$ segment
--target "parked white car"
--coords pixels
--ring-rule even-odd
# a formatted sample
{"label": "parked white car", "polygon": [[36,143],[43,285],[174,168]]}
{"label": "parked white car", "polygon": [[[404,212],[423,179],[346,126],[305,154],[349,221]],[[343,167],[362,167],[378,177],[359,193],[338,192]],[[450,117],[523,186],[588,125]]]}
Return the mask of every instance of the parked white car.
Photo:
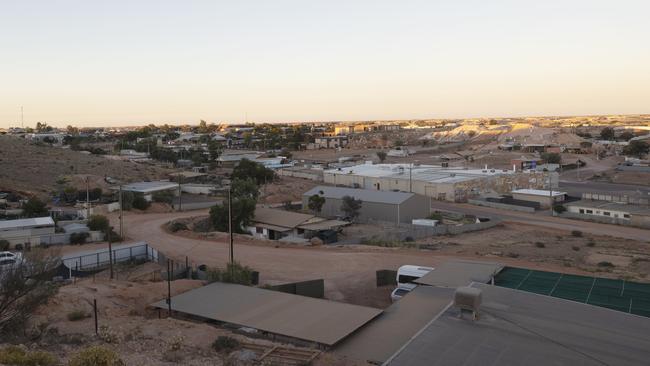
{"label": "parked white car", "polygon": [[0,252],[0,268],[12,266],[17,263],[19,263],[22,261],[22,257],[21,253],[14,253],[6,251],[2,251],[4,252]]}
{"label": "parked white car", "polygon": [[391,299],[393,302],[398,300],[411,291],[418,285],[413,282],[432,271],[435,268],[415,265],[403,265],[398,270],[396,279],[397,283],[397,287],[391,292]]}

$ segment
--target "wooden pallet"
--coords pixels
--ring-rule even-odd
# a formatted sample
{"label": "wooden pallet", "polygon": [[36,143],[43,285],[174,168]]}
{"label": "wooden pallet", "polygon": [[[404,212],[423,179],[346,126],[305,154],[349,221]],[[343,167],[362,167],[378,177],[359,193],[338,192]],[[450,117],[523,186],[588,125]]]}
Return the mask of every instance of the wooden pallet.
{"label": "wooden pallet", "polygon": [[257,361],[259,364],[263,364],[267,362],[273,364],[288,365],[307,365],[314,361],[321,353],[322,351],[310,349],[291,348],[279,346],[272,346],[272,347],[249,343],[243,343],[242,348],[252,351],[258,355]]}

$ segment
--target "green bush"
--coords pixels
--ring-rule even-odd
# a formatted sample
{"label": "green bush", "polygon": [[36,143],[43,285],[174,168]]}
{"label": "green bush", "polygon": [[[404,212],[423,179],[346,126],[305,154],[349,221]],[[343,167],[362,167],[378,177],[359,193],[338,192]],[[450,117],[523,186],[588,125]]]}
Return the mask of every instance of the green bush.
{"label": "green bush", "polygon": [[8,251],[10,247],[10,245],[9,241],[5,240],[0,240],[0,251]]}
{"label": "green bush", "polygon": [[535,245],[538,248],[545,248],[545,243],[541,242],[536,242]]}
{"label": "green bush", "polygon": [[150,203],[146,201],[144,197],[140,195],[136,195],[138,196],[135,196],[132,203],[132,207],[137,209],[140,210],[145,210],[149,207]]}
{"label": "green bush", "polygon": [[172,204],[174,198],[174,194],[173,192],[169,190],[165,190],[165,191],[154,192],[152,195],[152,200],[155,202]]}
{"label": "green bush", "polygon": [[70,321],[77,321],[82,320],[90,316],[88,313],[82,310],[73,310],[73,311],[67,314],[67,319]]}
{"label": "green bush", "polygon": [[232,337],[226,336],[219,336],[212,344],[213,349],[218,352],[229,352],[236,349],[240,347],[240,342],[236,339]]}
{"label": "green bush", "polygon": [[175,232],[183,230],[188,230],[188,228],[186,224],[178,222],[172,222],[169,227],[169,228],[171,232]]}
{"label": "green bush", "polygon": [[88,220],[87,222],[87,226],[88,226],[90,230],[95,231],[107,232],[107,231],[110,226],[109,221],[107,217],[102,215],[91,215]]}
{"label": "green bush", "polygon": [[577,237],[582,237],[583,235],[583,233],[581,231],[577,230],[573,230],[571,233],[572,236]]}
{"label": "green bush", "polygon": [[21,348],[16,346],[9,346],[0,350],[0,364],[23,366],[49,366],[58,364],[58,361],[56,357],[49,353],[41,351],[36,351],[28,352]]}
{"label": "green bush", "polygon": [[239,284],[244,285],[251,285],[253,280],[252,276],[253,270],[236,262],[233,264],[228,264],[225,270],[217,268],[209,268],[207,271],[207,275],[209,283],[216,282],[222,282]]}
{"label": "green bush", "polygon": [[561,204],[556,204],[553,206],[553,210],[554,212],[559,214],[563,213],[567,211],[566,207]]}
{"label": "green bush", "polygon": [[86,239],[89,237],[89,233],[85,232],[82,232],[78,233],[72,233],[70,236],[70,244],[84,244],[86,243]]}
{"label": "green bush", "polygon": [[91,346],[74,355],[69,361],[68,366],[123,366],[124,362],[121,360],[116,352],[106,347],[100,346]]}

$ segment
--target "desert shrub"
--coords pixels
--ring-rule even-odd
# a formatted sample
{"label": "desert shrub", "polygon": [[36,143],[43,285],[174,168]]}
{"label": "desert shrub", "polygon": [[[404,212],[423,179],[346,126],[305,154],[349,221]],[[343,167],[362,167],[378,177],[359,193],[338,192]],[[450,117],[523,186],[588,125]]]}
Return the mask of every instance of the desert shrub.
{"label": "desert shrub", "polygon": [[110,329],[107,325],[103,325],[99,327],[99,333],[98,335],[100,339],[107,343],[118,343],[120,339],[118,334]]}
{"label": "desert shrub", "polygon": [[561,204],[556,204],[554,205],[553,206],[553,210],[554,212],[559,214],[563,213],[567,211],[566,207]]}
{"label": "desert shrub", "polygon": [[577,251],[581,250],[580,249],[580,247],[578,246],[572,246],[572,250]]}
{"label": "desert shrub", "polygon": [[583,233],[581,231],[577,230],[573,230],[572,232],[571,230],[571,235],[575,237],[582,237],[583,235]]}
{"label": "desert shrub", "polygon": [[535,245],[538,248],[545,248],[545,243],[541,242],[536,242]]}
{"label": "desert shrub", "polygon": [[252,276],[253,270],[236,262],[233,264],[228,264],[225,270],[217,268],[209,268],[207,271],[207,278],[210,283],[215,282],[220,282],[233,283],[245,285],[251,285],[253,280]]}
{"label": "desert shrub", "polygon": [[609,268],[614,267],[614,264],[608,261],[602,261],[597,264],[599,268],[600,267],[607,267]]}
{"label": "desert shrub", "polygon": [[236,349],[240,347],[240,342],[236,339],[232,337],[226,336],[219,336],[212,344],[213,349],[218,352],[229,352]]}
{"label": "desert shrub", "polygon": [[595,245],[595,241],[592,239],[591,239],[587,242],[586,246],[590,247],[594,247]]}
{"label": "desert shrub", "polygon": [[67,366],[123,366],[124,362],[121,360],[116,352],[108,348],[101,346],[93,346],[86,348],[72,357]]}
{"label": "desert shrub", "polygon": [[441,213],[435,212],[436,213],[432,213],[426,218],[432,220],[442,221],[443,217]]}
{"label": "desert shrub", "polygon": [[0,251],[8,251],[10,247],[10,245],[9,241],[5,240],[0,240]]}
{"label": "desert shrub", "polygon": [[109,221],[107,217],[102,215],[91,215],[88,220],[87,223],[88,228],[93,231],[97,231],[106,232],[109,228],[110,226]]}
{"label": "desert shrub", "polygon": [[188,230],[188,228],[186,224],[179,222],[172,222],[169,227],[169,228],[171,232],[175,232],[183,230]]}
{"label": "desert shrub", "polygon": [[132,203],[132,207],[137,209],[140,210],[145,210],[149,207],[150,203],[146,201],[144,197],[140,195],[136,195],[138,196],[135,196]]}
{"label": "desert shrub", "polygon": [[74,310],[67,314],[67,319],[70,321],[77,321],[82,320],[90,316],[88,313],[82,310]]}
{"label": "desert shrub", "polygon": [[86,243],[86,239],[89,237],[89,233],[85,232],[81,232],[77,233],[72,233],[70,236],[70,244],[84,244]]}
{"label": "desert shrub", "polygon": [[155,202],[172,204],[174,198],[174,194],[173,192],[169,190],[165,190],[165,191],[154,192],[152,195],[152,200]]}
{"label": "desert shrub", "polygon": [[23,366],[49,366],[58,364],[58,361],[56,357],[49,353],[41,351],[37,351],[29,352],[17,346],[9,346],[0,350],[0,364]]}
{"label": "desert shrub", "polygon": [[22,244],[16,244],[15,247],[14,247],[16,251],[20,251],[24,250],[24,245]]}

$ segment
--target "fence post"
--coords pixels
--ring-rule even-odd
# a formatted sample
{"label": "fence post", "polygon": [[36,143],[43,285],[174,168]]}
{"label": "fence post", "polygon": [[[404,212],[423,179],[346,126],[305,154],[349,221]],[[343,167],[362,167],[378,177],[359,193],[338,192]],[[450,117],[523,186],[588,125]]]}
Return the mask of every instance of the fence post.
{"label": "fence post", "polygon": [[98,333],[98,318],[97,305],[97,301],[95,298],[93,301],[94,315],[94,320],[95,330],[96,336]]}

